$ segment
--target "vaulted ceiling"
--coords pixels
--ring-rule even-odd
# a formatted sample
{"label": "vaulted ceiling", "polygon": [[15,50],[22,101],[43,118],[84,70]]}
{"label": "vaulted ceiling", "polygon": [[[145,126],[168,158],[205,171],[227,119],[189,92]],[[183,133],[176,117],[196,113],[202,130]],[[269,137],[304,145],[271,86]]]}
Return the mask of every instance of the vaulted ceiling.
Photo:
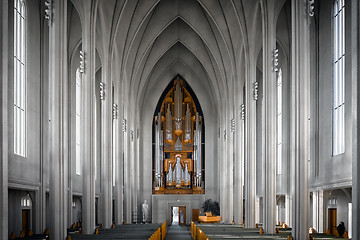
{"label": "vaulted ceiling", "polygon": [[[246,42],[242,33],[247,30],[243,2],[239,1],[226,0],[222,1],[214,0],[172,0],[106,1],[99,0],[98,29],[102,29],[99,35],[103,43],[110,49],[113,59],[117,59],[117,72],[124,84],[124,90],[129,93],[129,97],[141,104],[142,98],[148,91],[157,86],[158,79],[169,71],[181,73],[188,71],[200,81],[206,91],[215,99],[214,103],[218,108],[224,100],[223,96],[233,95],[233,85],[234,79],[240,79],[241,71],[238,61],[243,53],[243,47]],[[251,9],[256,9],[259,4],[259,1],[247,1],[247,5],[251,4]]]}
{"label": "vaulted ceiling", "polygon": [[[109,63],[112,79],[115,85],[119,85],[123,94],[122,98],[141,107],[149,94],[159,86],[160,79],[166,76],[169,81],[178,74],[182,76],[191,78],[199,84],[208,93],[214,108],[219,111],[229,105],[228,103],[242,90],[246,69],[245,65],[253,58],[257,58],[259,52],[262,45],[262,27],[264,2],[269,2],[262,0],[99,0],[94,1],[96,12],[96,45],[100,60]],[[275,6],[275,10],[278,14],[285,1],[269,0]],[[71,0],[73,4],[79,6],[84,3],[80,0]],[[82,7],[76,7],[79,11]]]}

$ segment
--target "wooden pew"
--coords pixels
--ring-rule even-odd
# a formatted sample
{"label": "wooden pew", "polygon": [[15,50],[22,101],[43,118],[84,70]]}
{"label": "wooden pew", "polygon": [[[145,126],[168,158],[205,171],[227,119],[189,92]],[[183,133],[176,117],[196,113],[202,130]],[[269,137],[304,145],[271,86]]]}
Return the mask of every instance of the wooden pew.
{"label": "wooden pew", "polygon": [[98,227],[97,230],[98,234],[76,234],[70,233],[66,239],[90,239],[88,240],[95,239],[105,239],[103,240],[111,239],[115,240],[116,239],[142,239],[163,240],[166,233],[166,225],[165,223],[161,225],[159,224],[140,224],[118,225],[114,225],[113,228],[99,229]]}

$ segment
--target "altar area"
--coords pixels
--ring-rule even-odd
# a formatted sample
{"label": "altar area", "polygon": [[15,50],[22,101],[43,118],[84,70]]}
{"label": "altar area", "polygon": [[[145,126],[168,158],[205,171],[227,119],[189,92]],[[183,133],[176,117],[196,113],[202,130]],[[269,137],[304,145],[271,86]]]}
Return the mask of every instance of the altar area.
{"label": "altar area", "polygon": [[205,200],[205,194],[167,194],[161,195],[156,194],[152,196],[152,223],[161,223],[166,221],[169,226],[172,221],[171,216],[172,218],[171,210],[172,212],[172,207],[185,207],[186,209],[185,219],[186,225],[190,225],[192,218],[192,209],[201,209],[203,204]]}

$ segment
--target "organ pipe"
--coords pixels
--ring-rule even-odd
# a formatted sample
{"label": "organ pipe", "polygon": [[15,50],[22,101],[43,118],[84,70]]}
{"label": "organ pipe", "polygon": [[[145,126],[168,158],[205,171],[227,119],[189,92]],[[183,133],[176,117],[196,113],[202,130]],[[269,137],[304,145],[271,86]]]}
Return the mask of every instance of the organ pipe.
{"label": "organ pipe", "polygon": [[199,114],[197,111],[196,116],[195,132],[196,138],[194,148],[194,156],[195,164],[194,162],[195,168],[195,187],[201,187],[201,158],[201,141],[201,125],[199,121]]}
{"label": "organ pipe", "polygon": [[160,138],[161,120],[161,113],[159,113],[157,117],[157,121],[155,121],[156,126],[155,127],[155,167],[156,187],[160,187],[161,178],[160,157]]}
{"label": "organ pipe", "polygon": [[[159,155],[160,163],[160,187],[164,187],[163,179],[164,175],[163,172],[164,168],[163,164],[164,166],[164,152],[163,135],[163,131],[164,130],[160,130],[160,157]],[[159,128],[161,129],[161,127]],[[160,122],[161,124],[161,121]]]}
{"label": "organ pipe", "polygon": [[184,179],[185,185],[188,185],[186,186],[190,185],[190,175],[188,167],[188,163],[185,163],[185,169],[184,171],[185,175]]}
{"label": "organ pipe", "polygon": [[172,134],[172,120],[171,107],[171,103],[168,103],[167,107],[166,118],[166,140],[170,143],[172,144],[174,142]]}
{"label": "organ pipe", "polygon": [[167,176],[167,185],[171,185],[173,180],[173,174],[172,167],[172,163],[170,163],[169,166],[169,170]]}
{"label": "organ pipe", "polygon": [[186,107],[185,122],[185,134],[184,139],[185,143],[187,143],[191,141],[191,115],[189,103],[186,103]]}
{"label": "organ pipe", "polygon": [[175,115],[174,114],[175,125],[175,131],[174,131],[177,136],[179,136],[183,133],[182,128],[182,108],[183,98],[181,89],[180,82],[181,81],[177,80],[174,95],[174,109]]}
{"label": "organ pipe", "polygon": [[176,187],[179,188],[181,187],[181,173],[182,171],[180,159],[181,159],[180,156],[176,156]]}

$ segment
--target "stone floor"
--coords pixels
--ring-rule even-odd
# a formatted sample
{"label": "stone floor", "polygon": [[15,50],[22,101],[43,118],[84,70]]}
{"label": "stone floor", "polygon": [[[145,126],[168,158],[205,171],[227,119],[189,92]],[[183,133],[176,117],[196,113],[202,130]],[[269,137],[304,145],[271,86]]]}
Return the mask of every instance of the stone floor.
{"label": "stone floor", "polygon": [[190,226],[182,226],[176,225],[172,225],[167,227],[167,233],[165,239],[166,240],[191,240],[192,238],[190,232]]}

